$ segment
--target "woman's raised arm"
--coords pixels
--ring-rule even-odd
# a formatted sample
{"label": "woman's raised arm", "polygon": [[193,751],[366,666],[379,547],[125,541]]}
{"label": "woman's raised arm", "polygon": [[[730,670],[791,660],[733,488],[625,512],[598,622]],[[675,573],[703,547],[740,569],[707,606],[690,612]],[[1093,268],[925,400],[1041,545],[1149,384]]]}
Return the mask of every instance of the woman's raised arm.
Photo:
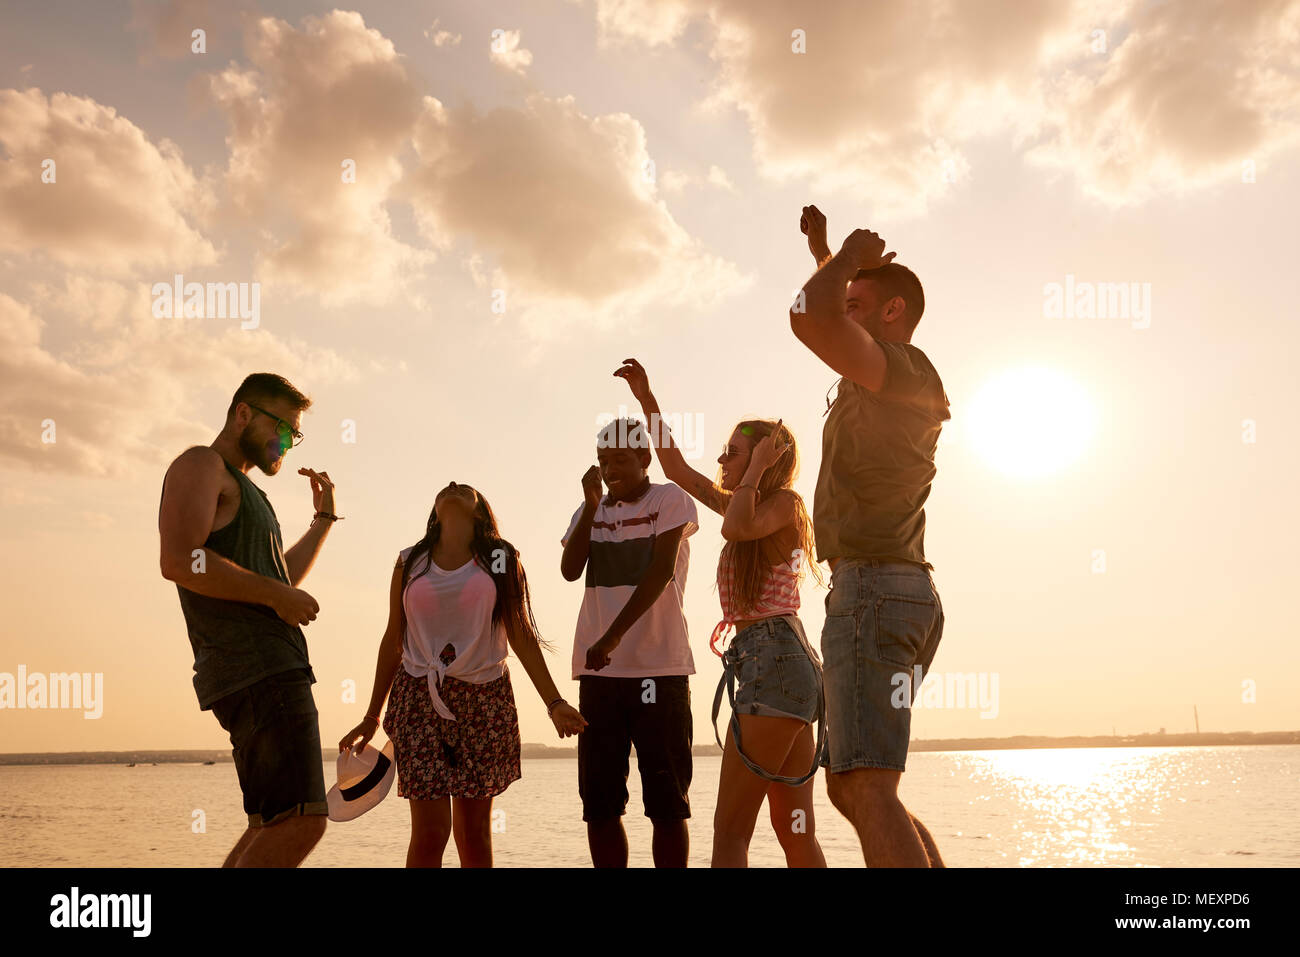
{"label": "woman's raised arm", "polygon": [[647,373],[635,358],[624,359],[624,365],[613,373],[627,382],[634,396],[641,403],[647,432],[654,447],[660,464],[667,478],[678,485],[704,505],[720,515],[725,515],[732,494],[718,487],[712,479],[689,466],[663,420],[658,403],[649,387]]}

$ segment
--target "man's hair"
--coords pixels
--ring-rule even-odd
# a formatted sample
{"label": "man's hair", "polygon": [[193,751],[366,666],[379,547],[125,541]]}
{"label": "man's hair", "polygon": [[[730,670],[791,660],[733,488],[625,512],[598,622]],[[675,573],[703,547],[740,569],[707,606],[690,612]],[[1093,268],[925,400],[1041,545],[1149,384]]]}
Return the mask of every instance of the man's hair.
{"label": "man's hair", "polygon": [[859,269],[853,277],[853,281],[868,279],[880,285],[883,302],[897,296],[903,298],[906,307],[904,316],[910,330],[914,330],[922,315],[925,307],[924,292],[918,277],[907,267],[897,262],[891,262],[874,269]]}
{"label": "man's hair", "polygon": [[227,419],[233,416],[238,403],[261,404],[278,399],[288,400],[295,410],[306,411],[311,405],[311,400],[280,375],[269,373],[255,373],[246,377],[236,391],[227,412]]}
{"label": "man's hair", "polygon": [[650,438],[641,422],[633,418],[625,417],[612,421],[597,433],[598,448],[623,448],[635,450],[650,449]]}

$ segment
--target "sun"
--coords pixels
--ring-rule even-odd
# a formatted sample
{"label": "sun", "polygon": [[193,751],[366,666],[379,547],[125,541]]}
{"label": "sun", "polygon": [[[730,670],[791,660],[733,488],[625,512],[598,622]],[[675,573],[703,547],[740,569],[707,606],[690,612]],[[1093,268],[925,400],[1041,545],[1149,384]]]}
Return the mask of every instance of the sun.
{"label": "sun", "polygon": [[1060,472],[1079,460],[1089,450],[1096,424],[1096,404],[1086,389],[1066,374],[1054,368],[1039,366],[1025,366],[1004,371],[983,384],[967,405],[967,432],[971,445],[992,468],[1012,478],[1038,479]]}

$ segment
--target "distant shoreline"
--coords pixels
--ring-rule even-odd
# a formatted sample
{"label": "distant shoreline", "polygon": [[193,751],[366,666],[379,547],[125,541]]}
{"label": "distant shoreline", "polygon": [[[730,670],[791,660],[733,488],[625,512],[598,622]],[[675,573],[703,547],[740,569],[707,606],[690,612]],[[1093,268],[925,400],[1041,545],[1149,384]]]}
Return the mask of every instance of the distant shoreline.
{"label": "distant shoreline", "polygon": [[[1156,733],[1126,736],[1084,736],[1058,737],[1021,735],[1003,738],[974,738],[913,740],[909,753],[996,750],[1019,750],[1079,748],[1226,746],[1300,744],[1300,731],[1164,734]],[[142,750],[129,751],[22,753],[0,754],[0,766],[103,764],[111,765],[231,763],[230,750]],[[540,744],[524,743],[521,756],[526,759],[576,759],[576,747],[560,748]],[[696,745],[692,751],[696,757],[718,757],[723,752],[715,745]],[[322,761],[333,761],[338,752],[322,751]]]}

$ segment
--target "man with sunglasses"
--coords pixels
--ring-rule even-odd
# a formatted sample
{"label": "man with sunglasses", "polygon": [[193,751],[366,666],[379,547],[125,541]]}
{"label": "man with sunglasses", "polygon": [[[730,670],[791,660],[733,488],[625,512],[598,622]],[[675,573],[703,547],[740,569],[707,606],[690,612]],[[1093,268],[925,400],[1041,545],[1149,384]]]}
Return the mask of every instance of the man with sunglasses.
{"label": "man with sunglasses", "polygon": [[302,627],[316,618],[319,608],[312,596],[297,587],[311,567],[336,516],[333,484],[327,473],[301,467],[298,472],[310,479],[315,515],[305,535],[285,551],[278,521],[267,497],[246,475],[254,465],[267,475],[277,475],[289,450],[303,441],[298,426],[311,401],[279,375],[260,373],[248,376],[233,396],[223,429],[210,446],[191,447],[171,464],[164,479],[159,518],[162,575],[176,584],[194,655],[194,686],[202,710],[211,710],[230,736],[249,825],[223,866],[298,866],[323,835],[327,811],[317,713],[310,687],[314,680]]}

